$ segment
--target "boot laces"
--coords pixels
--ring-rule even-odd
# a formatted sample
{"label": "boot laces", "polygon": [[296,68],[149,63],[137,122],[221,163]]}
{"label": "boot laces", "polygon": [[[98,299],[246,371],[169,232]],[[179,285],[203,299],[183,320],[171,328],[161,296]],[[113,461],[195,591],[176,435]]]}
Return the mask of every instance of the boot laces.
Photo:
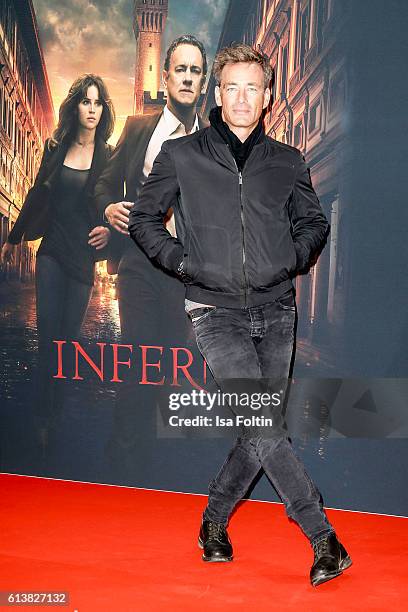
{"label": "boot laces", "polygon": [[322,556],[327,554],[329,546],[328,545],[328,538],[324,538],[316,543],[313,547],[315,552],[317,556]]}
{"label": "boot laces", "polygon": [[225,529],[224,525],[221,523],[209,522],[208,526],[208,530],[210,538],[220,540],[223,535],[224,535]]}

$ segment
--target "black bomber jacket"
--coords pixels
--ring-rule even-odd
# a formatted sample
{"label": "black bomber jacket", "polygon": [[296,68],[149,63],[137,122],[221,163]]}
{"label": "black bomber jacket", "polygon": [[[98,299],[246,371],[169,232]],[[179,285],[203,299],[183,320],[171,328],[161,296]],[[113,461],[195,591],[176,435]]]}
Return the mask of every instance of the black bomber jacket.
{"label": "black bomber jacket", "polygon": [[[251,151],[241,174],[238,170],[230,149],[213,126],[185,137],[165,142],[141,191],[130,213],[129,224],[130,235],[144,250],[149,257],[166,269],[176,273],[182,260],[186,277],[186,298],[197,302],[226,307],[248,307],[263,304],[275,299],[292,287],[292,278],[298,273],[305,270],[323,245],[328,232],[328,224],[311,183],[309,172],[300,151],[264,135]],[[177,238],[173,238],[163,225],[163,219],[170,207],[174,208]]]}

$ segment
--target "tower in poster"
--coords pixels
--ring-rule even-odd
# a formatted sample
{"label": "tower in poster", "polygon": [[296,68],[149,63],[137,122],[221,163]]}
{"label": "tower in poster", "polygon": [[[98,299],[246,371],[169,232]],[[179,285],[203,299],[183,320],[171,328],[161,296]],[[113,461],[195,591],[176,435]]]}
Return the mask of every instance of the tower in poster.
{"label": "tower in poster", "polygon": [[161,79],[161,67],[160,63],[161,57],[162,42],[168,11],[168,0],[159,0],[154,3],[148,3],[147,0],[135,0],[134,5],[134,19],[133,26],[136,42],[135,84],[134,89],[134,115],[143,114],[144,110],[144,96],[146,91],[152,99],[156,99],[160,87]]}

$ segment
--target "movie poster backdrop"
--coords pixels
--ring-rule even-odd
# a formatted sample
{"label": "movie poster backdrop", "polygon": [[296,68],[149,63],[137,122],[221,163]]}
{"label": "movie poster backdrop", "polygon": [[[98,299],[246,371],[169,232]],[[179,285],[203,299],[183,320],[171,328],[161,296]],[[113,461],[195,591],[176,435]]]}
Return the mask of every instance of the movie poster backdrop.
{"label": "movie poster backdrop", "polygon": [[[264,118],[265,131],[273,138],[303,151],[316,191],[331,228],[325,249],[310,270],[295,280],[298,314],[296,358],[285,410],[290,437],[325,497],[326,505],[339,508],[406,515],[408,498],[401,467],[408,457],[406,404],[408,359],[406,246],[407,208],[406,136],[407,132],[406,33],[408,6],[403,0],[362,2],[350,0],[186,0],[132,0],[104,1],[3,0],[0,10],[0,241],[5,242],[38,171],[44,144],[55,128],[59,106],[77,75],[95,72],[105,80],[116,110],[116,126],[109,143],[116,145],[128,115],[161,113],[167,101],[161,77],[166,50],[173,39],[190,32],[206,47],[209,71],[198,105],[198,113],[206,120],[214,104],[215,80],[210,71],[217,49],[242,40],[267,54],[273,69],[272,99]],[[46,427],[37,416],[40,381],[36,319],[35,262],[40,240],[20,243],[11,262],[0,269],[1,362],[0,373],[1,397],[0,468],[3,472],[206,494],[208,483],[225,458],[236,431],[207,425],[209,417],[227,418],[228,406],[210,406],[218,391],[198,351],[186,317],[184,337],[165,323],[170,319],[164,292],[152,305],[163,326],[145,330],[140,340],[130,342],[121,328],[118,279],[104,260],[97,263],[93,292],[80,335],[75,338],[53,338],[49,346],[49,385],[59,399]],[[260,478],[250,493],[254,499],[278,500],[265,477]]]}

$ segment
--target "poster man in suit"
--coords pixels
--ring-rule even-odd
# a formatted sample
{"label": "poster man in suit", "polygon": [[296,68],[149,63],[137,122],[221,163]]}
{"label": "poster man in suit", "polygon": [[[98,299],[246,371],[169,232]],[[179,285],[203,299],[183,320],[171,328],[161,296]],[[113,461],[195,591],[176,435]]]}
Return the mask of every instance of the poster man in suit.
{"label": "poster man in suit", "polygon": [[[134,346],[145,345],[161,347],[172,346],[185,347],[188,330],[183,310],[184,288],[180,280],[151,262],[142,250],[130,239],[127,228],[129,211],[149,173],[163,142],[189,134],[205,126],[196,109],[207,73],[207,60],[204,46],[193,35],[183,35],[172,42],[167,51],[163,71],[163,80],[167,96],[167,103],[162,112],[151,115],[132,116],[128,118],[110,162],[97,183],[95,191],[97,207],[114,230],[112,238],[113,252],[112,262],[117,266],[118,295],[122,342]],[[115,412],[114,453],[132,447],[135,443],[141,426],[145,430],[154,417],[152,387],[144,388],[134,380],[120,385]],[[166,228],[175,237],[176,231],[173,213],[170,209],[165,221]],[[165,362],[161,373],[157,371],[157,383],[161,379],[166,368]],[[147,458],[148,448],[139,449],[139,455]],[[152,350],[151,354],[159,357],[159,353]],[[137,468],[131,459],[132,469]],[[149,378],[155,381],[153,372]]]}

